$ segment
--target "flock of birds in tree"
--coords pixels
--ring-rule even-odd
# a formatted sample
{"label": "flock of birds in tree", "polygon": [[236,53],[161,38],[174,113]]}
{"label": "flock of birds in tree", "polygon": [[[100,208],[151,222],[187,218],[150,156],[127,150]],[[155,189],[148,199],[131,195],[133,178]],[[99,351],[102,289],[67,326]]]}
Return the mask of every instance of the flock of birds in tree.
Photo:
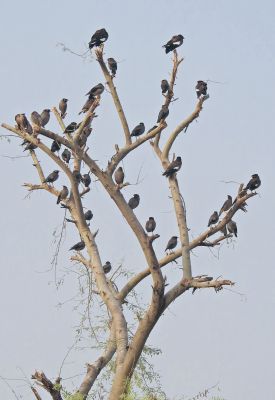
{"label": "flock of birds in tree", "polygon": [[[16,124],[18,129],[34,137],[47,125],[50,120],[51,109],[44,109],[41,114],[34,110],[30,116],[31,124],[24,113],[18,114],[15,117]],[[91,107],[97,98],[101,96],[104,91],[104,85],[99,83],[86,93],[87,99],[78,115],[88,112]],[[229,194],[227,199],[224,203],[219,212],[215,211],[211,216],[208,223],[208,227],[211,227],[219,222],[219,218],[223,212],[229,211],[233,204],[232,198]],[[108,32],[104,29],[99,29],[93,35],[89,43],[89,49],[101,46],[108,38]],[[182,158],[179,156],[167,166],[162,175],[168,178],[173,177],[180,169],[182,165]],[[184,38],[181,34],[173,36],[164,46],[166,54],[174,50],[178,47],[182,45]],[[85,147],[88,138],[92,131],[92,128],[89,122],[81,132],[77,143],[81,148]],[[82,183],[85,188],[89,188],[91,181],[90,173],[82,174],[77,171],[73,171],[74,176],[78,184]],[[208,95],[207,92],[207,83],[201,80],[198,80],[195,88],[198,100]],[[254,191],[260,186],[261,182],[258,174],[253,174],[251,179],[246,186],[244,190]],[[124,172],[122,167],[118,167],[114,174],[114,179],[119,188],[124,183]],[[59,103],[60,118],[65,119],[67,113],[68,99],[62,98]],[[227,235],[227,231],[233,234],[237,237],[237,224],[232,220],[230,220],[223,231],[223,235]],[[131,132],[131,137],[138,137],[145,133],[145,125],[141,121]],[[167,105],[163,105],[157,117],[157,124],[163,121],[169,116],[169,110]],[[156,228],[156,220],[150,216],[145,225],[145,230],[149,233],[153,234]],[[107,60],[112,79],[116,76],[117,70],[117,63],[114,58],[108,58]],[[161,82],[161,91],[163,95],[173,96],[169,83],[165,78]],[[135,194],[128,200],[128,206],[133,210],[139,206],[140,198],[139,194]],[[66,126],[63,134],[72,134],[80,127],[81,123],[72,122]],[[42,183],[53,184],[59,177],[59,170],[54,170],[45,179]],[[57,198],[57,205],[68,198],[69,192],[67,186],[63,186]],[[172,236],[168,242],[165,251],[172,251],[177,245],[178,236]],[[66,148],[61,153],[62,160],[68,165],[72,156],[71,151]],[[51,146],[51,152],[60,154],[61,149],[61,143],[53,139]],[[37,146],[25,139],[22,144],[24,151],[28,150],[30,151],[35,150]],[[82,240],[72,246],[69,250],[81,251],[85,248],[85,244]],[[93,211],[89,210],[84,213],[85,220],[89,222],[93,217]],[[109,273],[112,267],[108,260],[103,267],[104,272]],[[68,222],[76,223],[76,221],[66,218]],[[156,125],[146,133],[148,133],[157,127]],[[242,207],[243,211],[246,211],[245,206]]]}

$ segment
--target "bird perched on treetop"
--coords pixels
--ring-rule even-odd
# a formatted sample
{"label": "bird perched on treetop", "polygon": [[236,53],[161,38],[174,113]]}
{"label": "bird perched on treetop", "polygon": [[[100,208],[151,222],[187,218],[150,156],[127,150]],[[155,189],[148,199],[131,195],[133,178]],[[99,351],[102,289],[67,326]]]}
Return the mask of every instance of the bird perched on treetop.
{"label": "bird perched on treetop", "polygon": [[123,167],[119,167],[115,172],[114,176],[115,182],[119,185],[121,185],[123,183],[124,179],[124,172],[122,168]]}
{"label": "bird perched on treetop", "polygon": [[60,100],[59,105],[60,115],[62,119],[64,119],[66,115],[67,105],[68,99],[64,98]]}
{"label": "bird perched on treetop", "polygon": [[234,234],[235,236],[236,238],[237,236],[237,226],[236,222],[235,222],[232,220],[230,220],[227,225],[228,230],[229,232]]}
{"label": "bird perched on treetop", "polygon": [[169,114],[169,109],[167,105],[162,105],[162,107],[158,115],[157,123],[159,123],[161,120],[165,120]]}
{"label": "bird perched on treetop", "polygon": [[229,195],[227,196],[228,198],[224,203],[219,213],[219,217],[222,213],[223,212],[225,212],[229,210],[232,206],[232,197]]}
{"label": "bird perched on treetop", "polygon": [[95,97],[90,95],[89,96],[87,100],[83,106],[81,111],[77,114],[80,115],[82,113],[86,113],[90,108],[93,104],[95,100]]}
{"label": "bird perched on treetop", "polygon": [[164,94],[169,91],[170,87],[170,86],[167,80],[165,79],[164,78],[161,82],[161,86],[162,94]]}
{"label": "bird perched on treetop", "polygon": [[108,260],[105,264],[104,266],[103,264],[103,270],[105,274],[109,273],[111,271],[112,267],[110,262]]}
{"label": "bird perched on treetop", "polygon": [[84,241],[81,241],[72,246],[69,250],[81,251],[82,250],[85,248],[85,244]]}
{"label": "bird perched on treetop", "polygon": [[83,183],[86,188],[89,187],[89,186],[91,182],[91,178],[88,172],[87,174],[83,174],[81,178],[82,183]]}
{"label": "bird perched on treetop", "polygon": [[22,130],[27,130],[27,128],[29,124],[29,123],[24,113],[20,113],[22,114],[18,114],[15,116],[15,120],[19,129]]}
{"label": "bird perched on treetop", "polygon": [[96,46],[96,47],[99,46],[106,41],[107,41],[108,37],[108,35],[107,31],[103,28],[98,30],[93,34],[89,43],[89,49],[91,49]]}
{"label": "bird perched on treetop", "polygon": [[148,233],[151,232],[153,233],[156,227],[156,223],[153,217],[149,217],[148,221],[146,223],[145,228]]}
{"label": "bird perched on treetop", "polygon": [[44,127],[45,127],[45,125],[49,122],[50,118],[50,114],[51,110],[49,109],[44,109],[41,114],[41,126]]}
{"label": "bird perched on treetop", "polygon": [[137,137],[143,134],[145,130],[145,126],[143,122],[140,122],[132,131],[130,136],[133,137]]}
{"label": "bird perched on treetop", "polygon": [[214,212],[210,217],[208,224],[208,227],[217,223],[219,219],[219,216],[217,211],[214,211]]}
{"label": "bird perched on treetop", "polygon": [[65,148],[61,155],[62,158],[64,162],[66,162],[68,164],[70,160],[71,156],[71,152],[66,148]]}
{"label": "bird perched on treetop", "polygon": [[52,183],[58,179],[59,175],[59,170],[54,170],[53,172],[49,174],[47,178],[42,182],[44,183]]}
{"label": "bird perched on treetop", "polygon": [[178,237],[176,236],[172,236],[168,242],[166,247],[165,251],[170,250],[170,251],[176,247],[177,245],[177,241]]}
{"label": "bird perched on treetop", "polygon": [[59,152],[59,151],[61,147],[61,143],[55,140],[52,142],[51,148],[51,152]]}
{"label": "bird perched on treetop", "polygon": [[174,35],[165,45],[161,46],[165,48],[165,50],[166,54],[173,50],[182,45],[184,39],[183,35],[179,34],[180,35]]}
{"label": "bird perched on treetop", "polygon": [[69,193],[69,191],[66,185],[65,187],[63,184],[63,187],[61,191],[60,191],[57,199],[57,203],[58,205],[61,201],[66,199]]}
{"label": "bird perched on treetop", "polygon": [[182,165],[182,160],[180,156],[178,156],[175,160],[170,163],[162,175],[168,177],[172,176],[174,173],[179,171]]}
{"label": "bird perched on treetop", "polygon": [[42,120],[40,115],[37,111],[33,111],[31,114],[31,120],[33,124],[39,127],[41,127],[42,123]]}
{"label": "bird perched on treetop", "polygon": [[207,83],[201,80],[198,80],[195,89],[196,89],[197,97],[200,98],[202,96],[206,96],[207,94]]}
{"label": "bird perched on treetop", "polygon": [[107,59],[109,68],[112,74],[112,77],[115,77],[117,69],[117,63],[114,58],[109,58]]}
{"label": "bird perched on treetop", "polygon": [[88,94],[90,99],[91,98],[102,94],[104,90],[104,85],[101,83],[98,84],[92,88],[89,92],[86,93],[87,96]]}
{"label": "bird perched on treetop", "polygon": [[140,200],[140,196],[138,194],[134,194],[132,198],[130,198],[130,201],[129,199],[128,204],[131,209],[135,209],[139,204]]}
{"label": "bird perched on treetop", "polygon": [[[90,221],[93,217],[93,214],[91,210],[89,210],[84,213],[84,217],[86,221]],[[71,219],[66,218],[66,221],[74,223],[76,223],[76,221]]]}
{"label": "bird perched on treetop", "polygon": [[253,174],[252,177],[246,186],[245,190],[251,190],[251,191],[255,190],[261,185],[261,181],[259,175],[257,174]]}
{"label": "bird perched on treetop", "polygon": [[65,128],[64,133],[72,133],[78,128],[78,124],[76,122],[72,122]]}

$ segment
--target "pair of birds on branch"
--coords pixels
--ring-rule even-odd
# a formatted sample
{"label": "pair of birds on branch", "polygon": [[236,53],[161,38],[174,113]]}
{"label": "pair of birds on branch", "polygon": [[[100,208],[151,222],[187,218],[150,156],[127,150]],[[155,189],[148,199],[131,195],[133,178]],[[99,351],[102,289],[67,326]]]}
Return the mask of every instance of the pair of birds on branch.
{"label": "pair of birds on branch", "polygon": [[18,129],[26,132],[30,134],[31,135],[33,134],[33,127],[41,127],[39,128],[44,128],[48,123],[50,119],[50,115],[51,111],[50,109],[44,109],[40,115],[37,111],[33,111],[30,116],[31,121],[33,125],[34,126],[32,127],[27,118],[25,114],[26,113],[17,114],[15,115],[15,119]]}

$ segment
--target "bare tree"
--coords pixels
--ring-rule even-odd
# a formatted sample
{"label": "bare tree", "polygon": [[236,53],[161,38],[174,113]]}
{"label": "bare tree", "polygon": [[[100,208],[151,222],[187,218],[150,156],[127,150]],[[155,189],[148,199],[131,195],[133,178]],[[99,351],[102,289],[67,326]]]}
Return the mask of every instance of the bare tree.
{"label": "bare tree", "polygon": [[[137,127],[131,134],[125,114],[114,83],[115,67],[113,58],[110,73],[104,58],[104,45],[97,43],[95,55],[113,100],[121,125],[121,129],[124,135],[124,144],[120,147],[115,143],[115,151],[105,168],[101,169],[89,150],[88,139],[92,131],[92,123],[100,106],[102,98],[102,85],[95,88],[89,93],[89,100],[83,108],[84,117],[81,123],[66,127],[63,119],[65,115],[64,104],[60,114],[55,106],[52,110],[60,126],[61,133],[53,132],[45,128],[38,116],[32,115],[32,127],[24,115],[17,115],[16,127],[3,123],[2,127],[23,139],[31,156],[32,162],[37,170],[40,183],[24,183],[28,191],[43,190],[58,198],[58,203],[70,213],[68,220],[73,223],[79,234],[81,241],[72,248],[77,252],[70,258],[84,266],[90,279],[87,290],[103,302],[109,319],[106,327],[109,336],[106,340],[101,356],[96,360],[87,364],[86,374],[75,393],[69,397],[73,400],[86,399],[102,371],[112,362],[114,367],[113,379],[108,395],[110,400],[126,398],[130,383],[138,362],[146,346],[147,339],[165,310],[180,296],[191,290],[202,289],[212,289],[218,292],[225,286],[235,284],[230,280],[210,277],[207,274],[193,277],[190,251],[199,246],[212,247],[219,246],[222,241],[232,237],[232,233],[226,232],[226,227],[238,210],[245,210],[247,201],[257,193],[240,185],[235,201],[228,206],[222,218],[212,219],[207,229],[197,237],[190,241],[188,230],[185,203],[177,178],[177,173],[181,166],[180,156],[172,153],[175,141],[180,134],[184,135],[192,122],[198,118],[208,97],[205,92],[199,95],[193,112],[179,123],[172,132],[168,133],[165,120],[169,111],[169,106],[174,100],[175,82],[178,70],[183,59],[178,56],[177,50],[173,48],[173,56],[171,76],[166,91],[163,85],[164,103],[157,124],[145,134],[143,126]],[[160,236],[154,233],[154,224],[143,227],[134,210],[136,203],[127,202],[122,191],[129,183],[124,183],[123,169],[117,170],[121,163],[129,154],[148,142],[159,160],[160,174],[164,171],[163,186],[168,184],[178,227],[179,247],[175,236],[166,247],[171,252],[159,260],[154,249],[154,242]],[[109,266],[101,261],[104,257],[98,247],[96,237],[97,232],[93,232],[83,206],[86,196],[89,191],[89,177],[82,174],[84,169],[88,169],[90,174],[100,183],[116,206],[136,237],[136,244],[142,251],[147,263],[143,270],[128,278],[124,275],[124,284],[117,287],[114,277],[108,278],[107,274]],[[151,298],[149,304],[131,328],[126,311],[129,297],[148,276],[151,281]],[[60,190],[55,185],[59,175],[56,170],[47,178],[37,156],[39,150],[48,156],[68,179],[71,187]],[[53,382],[48,379],[43,372],[36,371],[33,375],[35,382],[49,393],[54,400],[62,400],[61,375]],[[183,270],[181,279],[167,291],[166,279],[162,272],[162,267],[182,257]],[[65,151],[66,156],[56,155],[49,145],[49,138],[58,147]],[[36,389],[32,389],[36,399],[42,398]],[[86,257],[81,251],[85,248],[87,252]],[[84,188],[79,184],[82,180],[84,184]],[[164,144],[160,145],[160,138]]]}

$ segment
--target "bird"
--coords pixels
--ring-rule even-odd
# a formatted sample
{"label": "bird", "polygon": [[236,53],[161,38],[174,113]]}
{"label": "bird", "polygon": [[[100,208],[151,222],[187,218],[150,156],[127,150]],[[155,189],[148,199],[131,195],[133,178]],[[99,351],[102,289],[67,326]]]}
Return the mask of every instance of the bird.
{"label": "bird", "polygon": [[64,133],[72,133],[78,128],[78,124],[76,122],[72,122],[65,128]]}
{"label": "bird", "polygon": [[133,137],[137,137],[143,134],[145,130],[145,126],[143,122],[140,122],[132,131],[130,136]]}
{"label": "bird", "polygon": [[117,63],[115,59],[113,58],[109,58],[107,59],[109,68],[112,74],[112,77],[115,77],[117,69]]}
{"label": "bird", "polygon": [[129,199],[128,204],[131,209],[135,209],[139,204],[140,200],[140,196],[138,194],[134,194],[132,198]]}
{"label": "bird", "polygon": [[50,118],[50,111],[51,113],[50,109],[44,109],[41,114],[41,126],[44,127],[45,127],[45,125],[49,122]]}
{"label": "bird", "polygon": [[83,106],[82,109],[78,114],[80,115],[82,113],[86,113],[90,108],[93,104],[95,100],[95,97],[90,95],[89,96],[87,100]]}
{"label": "bird", "polygon": [[170,251],[176,247],[177,245],[177,241],[178,237],[176,236],[172,236],[168,242],[166,247],[165,251],[170,250]]}
{"label": "bird", "polygon": [[65,148],[61,155],[62,158],[64,162],[66,162],[68,164],[70,160],[71,156],[71,152],[66,148]]}
{"label": "bird", "polygon": [[59,172],[58,170],[54,170],[53,172],[48,175],[48,177],[43,180],[43,183],[52,183],[57,180],[59,176]]}
{"label": "bird", "polygon": [[89,186],[91,182],[91,178],[88,172],[87,174],[83,174],[81,178],[82,183],[83,183],[86,188],[89,187]]}
{"label": "bird", "polygon": [[119,185],[123,184],[124,178],[124,172],[122,168],[123,167],[119,167],[115,172],[114,177],[115,179],[115,183],[116,181],[117,185]]}
{"label": "bird", "polygon": [[166,54],[173,50],[182,45],[184,39],[183,35],[179,34],[180,35],[174,35],[165,45],[161,46],[165,48],[165,50]]}
{"label": "bird", "polygon": [[151,232],[153,233],[156,227],[156,223],[153,217],[149,217],[149,218],[146,223],[145,228],[148,233]]}
{"label": "bird", "polygon": [[225,224],[224,227],[219,231],[225,236],[227,236],[227,228]]}
{"label": "bird", "polygon": [[197,98],[200,98],[202,96],[206,96],[207,94],[207,83],[201,80],[197,81],[196,87],[195,87],[197,95]]}
{"label": "bird", "polygon": [[108,260],[105,264],[104,266],[103,264],[103,270],[105,274],[109,273],[111,271],[112,267],[110,262]]}
{"label": "bird", "polygon": [[148,130],[147,134],[148,134],[154,130],[154,129],[158,128],[158,125],[154,125],[153,127]]}
{"label": "bird", "polygon": [[33,111],[31,114],[31,120],[33,124],[39,127],[41,127],[42,123],[41,115],[36,111]]}
{"label": "bird", "polygon": [[107,41],[108,37],[108,35],[107,31],[103,28],[98,30],[93,34],[89,43],[89,49],[91,49],[96,46],[97,47],[99,46],[106,41]]}
{"label": "bird", "polygon": [[159,123],[161,120],[165,120],[169,114],[169,109],[167,105],[162,105],[162,107],[158,115],[157,123]]}
{"label": "bird", "polygon": [[91,97],[97,96],[102,94],[104,91],[104,85],[101,83],[98,84],[92,88],[89,92],[86,93],[86,95],[89,95]]}
{"label": "bird", "polygon": [[69,193],[69,191],[66,185],[65,187],[63,184],[63,187],[61,191],[60,191],[57,199],[57,203],[58,205],[61,201],[66,199]]}
{"label": "bird", "polygon": [[86,145],[86,143],[87,139],[92,131],[92,128],[88,126],[86,127],[85,127],[81,133],[79,138],[77,139],[77,143],[81,148]]}
{"label": "bird", "polygon": [[259,175],[257,174],[253,174],[250,180],[246,186],[245,190],[249,190],[251,191],[255,190],[261,185],[261,181]]}
{"label": "bird", "polygon": [[55,140],[54,140],[51,145],[51,152],[59,152],[59,151],[61,147],[61,143]]}
{"label": "bird", "polygon": [[25,147],[23,151],[25,151],[30,150],[28,151],[35,150],[37,147],[38,146],[32,143],[28,143],[26,147]]}
{"label": "bird", "polygon": [[22,130],[26,130],[27,127],[29,123],[24,113],[20,113],[22,114],[16,114],[15,118],[16,124],[17,122],[18,129]]}
{"label": "bird", "polygon": [[162,175],[167,177],[171,177],[174,173],[179,171],[182,165],[182,160],[180,156],[178,156],[175,160],[170,163]]}
{"label": "bird", "polygon": [[234,234],[235,236],[236,238],[237,236],[237,226],[236,222],[235,222],[232,220],[230,220],[227,225],[227,228],[229,232]]}
{"label": "bird", "polygon": [[81,251],[82,250],[85,248],[85,244],[84,241],[81,241],[72,246],[69,250]]}
{"label": "bird", "polygon": [[85,212],[84,215],[86,221],[90,221],[93,217],[93,214],[91,210],[89,210]]}
{"label": "bird", "polygon": [[170,87],[170,86],[167,80],[165,79],[164,78],[161,82],[161,86],[162,94],[164,94],[169,91]]}
{"label": "bird", "polygon": [[64,98],[62,98],[59,103],[59,107],[60,113],[61,118],[64,119],[66,115],[67,105],[68,99]]}
{"label": "bird", "polygon": [[217,211],[213,211],[215,212],[210,216],[208,224],[208,227],[217,223],[219,219],[219,216]]}
{"label": "bird", "polygon": [[80,183],[82,178],[81,174],[78,170],[74,170],[73,173],[73,175],[75,179],[78,184]]}
{"label": "bird", "polygon": [[223,213],[221,212],[225,212],[228,211],[232,206],[232,197],[230,195],[226,196],[228,197],[226,201],[224,203],[220,210],[219,215],[219,216]]}

